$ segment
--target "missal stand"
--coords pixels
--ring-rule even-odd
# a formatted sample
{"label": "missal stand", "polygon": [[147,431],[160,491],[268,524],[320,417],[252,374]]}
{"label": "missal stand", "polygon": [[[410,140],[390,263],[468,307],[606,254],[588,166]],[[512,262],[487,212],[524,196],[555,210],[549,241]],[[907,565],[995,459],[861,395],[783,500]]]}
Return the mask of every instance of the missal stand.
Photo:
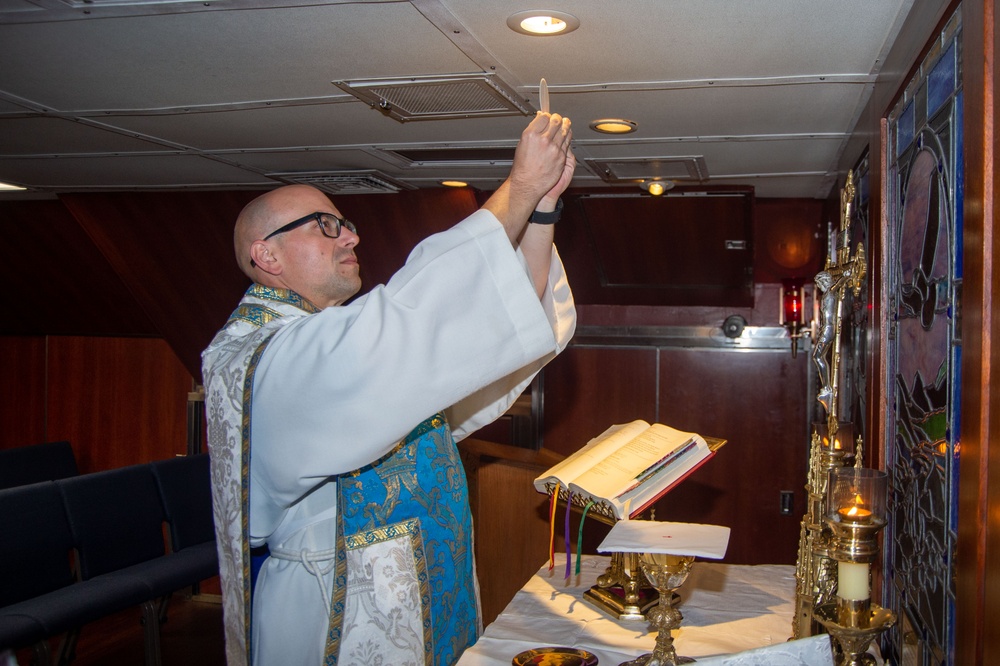
{"label": "missal stand", "polygon": [[[646,620],[646,613],[659,604],[659,596],[656,589],[648,584],[641,568],[641,553],[611,552],[609,564],[604,574],[598,577],[596,584],[584,592],[583,599],[599,610],[618,620]],[[620,520],[611,504],[605,501],[592,501],[585,495],[569,493],[566,486],[546,482],[545,489],[550,498],[558,487],[557,505],[565,509],[568,501],[570,510],[592,518],[612,527]],[[704,437],[712,455],[728,442],[724,439]],[[687,473],[662,491],[660,497],[685,478]],[[638,519],[644,512],[644,507],[629,515],[630,519]]]}

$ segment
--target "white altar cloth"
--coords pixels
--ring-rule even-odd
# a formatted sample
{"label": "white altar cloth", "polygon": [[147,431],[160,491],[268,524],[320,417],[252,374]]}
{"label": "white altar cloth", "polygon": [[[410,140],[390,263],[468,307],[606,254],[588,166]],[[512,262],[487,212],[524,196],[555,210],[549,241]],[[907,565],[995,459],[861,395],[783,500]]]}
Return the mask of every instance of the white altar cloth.
{"label": "white altar cloth", "polygon": [[[609,558],[604,556],[583,556],[580,574],[565,578],[565,554],[556,556],[556,565],[550,573],[546,565],[530,579],[481,637],[459,660],[459,666],[510,666],[514,656],[527,649],[546,646],[569,647],[588,650],[598,657],[600,666],[613,666],[652,651],[656,635],[643,620],[615,620],[584,601],[582,595],[607,568]],[[732,565],[697,560],[688,579],[678,591],[682,600],[678,608],[684,616],[681,627],[673,632],[678,655],[693,657],[730,654],[785,642],[791,636],[795,593],[795,568],[791,565]]]}

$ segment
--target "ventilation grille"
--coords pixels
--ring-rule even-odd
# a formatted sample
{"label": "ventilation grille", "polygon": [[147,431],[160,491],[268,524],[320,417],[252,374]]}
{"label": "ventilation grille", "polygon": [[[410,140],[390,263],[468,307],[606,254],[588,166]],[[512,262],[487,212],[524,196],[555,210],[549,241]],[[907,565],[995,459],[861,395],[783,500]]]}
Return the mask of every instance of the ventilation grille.
{"label": "ventilation grille", "polygon": [[518,94],[494,75],[480,74],[459,74],[446,76],[397,78],[393,79],[362,79],[350,81],[333,81],[334,85],[401,122],[417,120],[427,120],[514,115],[528,115],[534,112]]}
{"label": "ventilation grille", "polygon": [[587,164],[607,183],[628,182],[650,179],[664,179],[676,181],[704,182],[709,179],[707,167],[703,156],[673,156],[669,157],[648,157],[613,159],[586,159]]}
{"label": "ventilation grille", "polygon": [[289,184],[304,184],[311,185],[324,192],[334,195],[381,193],[395,193],[416,188],[376,170],[361,170],[359,171],[270,173],[268,177]]}

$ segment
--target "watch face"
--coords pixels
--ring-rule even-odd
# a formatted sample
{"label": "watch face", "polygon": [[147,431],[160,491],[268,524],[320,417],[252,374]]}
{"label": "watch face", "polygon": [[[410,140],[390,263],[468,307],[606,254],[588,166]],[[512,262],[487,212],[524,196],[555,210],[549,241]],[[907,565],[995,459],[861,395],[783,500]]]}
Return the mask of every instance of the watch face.
{"label": "watch face", "polygon": [[513,666],[597,666],[598,660],[596,656],[584,650],[565,647],[541,647],[522,652],[513,658],[512,662]]}

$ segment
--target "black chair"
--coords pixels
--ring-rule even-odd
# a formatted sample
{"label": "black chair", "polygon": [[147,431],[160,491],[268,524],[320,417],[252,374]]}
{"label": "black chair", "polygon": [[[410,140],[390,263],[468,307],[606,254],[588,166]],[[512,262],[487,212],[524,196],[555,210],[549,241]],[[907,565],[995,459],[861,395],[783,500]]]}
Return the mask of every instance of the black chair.
{"label": "black chair", "polygon": [[0,489],[71,477],[79,473],[73,449],[68,441],[58,441],[0,450]]}
{"label": "black chair", "polygon": [[182,456],[150,463],[170,529],[169,533],[173,552],[193,546],[215,541],[215,535],[212,508],[210,460],[207,453],[188,456]]}
{"label": "black chair", "polygon": [[[141,607],[144,628],[146,664],[160,664],[159,628],[171,593],[218,574],[212,517],[207,455],[190,459],[164,461],[155,465],[142,465],[9,489],[0,492],[0,650],[35,646],[36,662],[50,664],[49,638],[65,633],[59,656],[60,664],[71,662],[82,625],[134,606]],[[172,552],[166,554],[162,522],[169,515]]]}
{"label": "black chair", "polygon": [[[204,552],[190,547],[167,554],[163,535],[163,523],[166,516],[151,465],[137,465],[58,481],[75,543],[82,580],[130,587],[139,583],[146,590],[144,598],[138,602],[142,608],[147,664],[160,664],[159,624],[165,616],[166,604],[170,594],[211,576],[218,568],[214,559],[209,574]],[[182,532],[179,538],[183,542],[188,536]]]}
{"label": "black chair", "polygon": [[47,639],[50,635],[45,626],[36,618],[26,613],[23,602],[55,591],[73,584],[74,580],[71,564],[72,537],[58,490],[52,481],[0,490],[0,602],[0,649],[15,649],[35,645],[36,659],[46,662],[50,661]]}
{"label": "black chair", "polygon": [[198,454],[150,463],[156,481],[169,529],[169,552],[187,558],[191,576],[197,577],[198,582],[218,575],[218,562],[212,506],[209,454]]}
{"label": "black chair", "polygon": [[53,481],[0,490],[0,575],[4,583],[0,586],[0,649],[17,649],[34,645],[36,661],[44,665],[52,661],[48,638],[64,634],[58,663],[66,663],[72,659],[80,627],[105,615],[141,603],[148,593],[145,585],[138,581],[98,581],[76,582],[72,566],[73,536],[58,487]]}

